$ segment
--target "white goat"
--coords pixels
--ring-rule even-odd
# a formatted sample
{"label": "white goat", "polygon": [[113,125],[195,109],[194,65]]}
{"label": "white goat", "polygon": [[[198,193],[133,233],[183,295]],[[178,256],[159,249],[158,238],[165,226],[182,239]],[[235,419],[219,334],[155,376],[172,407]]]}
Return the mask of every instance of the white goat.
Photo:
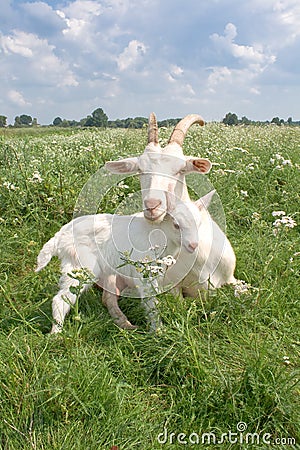
{"label": "white goat", "polygon": [[[191,255],[197,247],[198,233],[194,217],[189,208],[183,203],[178,203],[171,216],[166,214],[165,220],[157,224],[146,220],[142,213],[126,216],[103,214],[84,216],[75,219],[65,225],[44,245],[37,258],[37,272],[46,266],[53,256],[57,256],[61,261],[61,270],[62,274],[59,282],[60,290],[54,297],[52,303],[53,322],[52,333],[59,332],[62,328],[65,317],[76,300],[76,296],[69,288],[78,286],[79,281],[68,275],[75,269],[86,268],[93,274],[96,283],[104,289],[102,300],[117,325],[122,328],[134,328],[118,306],[118,295],[126,288],[136,289],[138,297],[144,298],[150,295],[150,299],[142,301],[150,319],[150,328],[156,329],[158,322],[155,306],[156,300],[146,286],[141,274],[131,265],[120,266],[124,263],[120,255],[126,251],[131,252],[130,259],[137,261],[149,256],[149,247],[156,247],[156,255],[170,255],[181,258],[181,244],[187,254]],[[91,283],[87,283],[83,290],[87,289]],[[189,262],[193,265],[193,257]]]}
{"label": "white goat", "polygon": [[[182,149],[184,138],[190,126],[196,123],[204,126],[204,121],[201,116],[194,114],[188,115],[177,124],[166,147],[162,149],[158,142],[158,128],[155,114],[151,113],[149,120],[148,143],[143,154],[138,157],[127,158],[119,161],[108,161],[105,166],[108,170],[114,173],[139,173],[144,207],[144,215],[147,220],[158,222],[164,219],[167,209],[166,193],[172,193],[177,201],[191,202],[186,185],[185,175],[192,172],[203,174],[208,173],[211,167],[211,162],[207,159],[185,156]],[[198,249],[197,263],[181,283],[183,292],[196,297],[199,289],[208,288],[208,283],[217,288],[226,283],[235,283],[234,273],[236,259],[232,248],[227,238],[215,222],[205,213],[203,208],[202,215],[204,220],[209,220],[211,224],[210,232],[206,226],[199,226],[199,237],[201,244]],[[168,277],[178,277],[183,273],[187,273],[185,266],[185,258],[168,272]],[[196,222],[200,217],[194,206],[194,215]],[[211,196],[206,199],[207,207]]]}
{"label": "white goat", "polygon": [[194,218],[198,232],[197,240],[198,244],[191,261],[191,255],[187,253],[183,250],[175,265],[171,267],[166,273],[164,280],[165,286],[172,285],[176,285],[177,288],[181,288],[184,295],[195,297],[199,296],[199,291],[218,288],[225,284],[235,284],[236,280],[234,274],[236,259],[232,246],[224,233],[212,218],[207,209],[216,190],[213,190],[195,202],[187,202],[186,206]]}
{"label": "white goat", "polygon": [[167,209],[166,192],[170,192],[183,202],[190,201],[185,180],[185,175],[194,172],[200,174],[205,174],[209,172],[211,168],[211,162],[207,159],[196,157],[185,156],[182,149],[183,141],[186,133],[190,126],[195,123],[204,125],[204,121],[201,116],[194,114],[188,115],[177,124],[172,134],[168,144],[165,148],[161,148],[158,142],[158,128],[155,114],[151,113],[149,120],[148,143],[144,151],[140,156],[128,158],[117,161],[110,161],[106,162],[105,166],[111,173],[127,174],[139,173],[143,202],[143,207],[145,218],[158,222],[164,219]]}

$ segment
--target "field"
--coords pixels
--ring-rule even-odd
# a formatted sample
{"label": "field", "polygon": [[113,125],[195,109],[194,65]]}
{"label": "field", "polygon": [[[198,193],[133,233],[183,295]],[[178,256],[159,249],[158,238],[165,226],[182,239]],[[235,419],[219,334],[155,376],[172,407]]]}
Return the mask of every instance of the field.
{"label": "field", "polygon": [[[121,450],[139,449],[222,448],[300,448],[299,328],[300,292],[299,186],[300,182],[300,127],[272,126],[226,127],[220,124],[209,124],[202,128],[192,127],[185,140],[184,153],[209,157],[215,166],[207,177],[221,199],[226,219],[227,233],[237,255],[236,276],[249,284],[248,291],[237,297],[231,286],[223,287],[205,299],[175,298],[169,294],[161,295],[159,307],[164,326],[158,334],[148,332],[138,300],[121,299],[122,307],[132,322],[139,324],[139,329],[132,331],[119,330],[112,322],[100,300],[101,292],[94,287],[79,300],[79,315],[69,314],[62,334],[54,336],[48,334],[51,327],[51,300],[57,289],[59,262],[55,259],[40,273],[34,273],[37,254],[44,243],[65,223],[71,220],[81,190],[106,161],[141,153],[146,143],[147,130],[4,130],[0,135],[0,261],[1,267],[0,302],[0,448],[4,450],[37,449],[110,449],[114,444]],[[135,177],[117,185],[107,194],[99,191],[99,211],[114,212],[120,203],[140,187]],[[160,141],[166,143],[171,130],[160,129]]]}

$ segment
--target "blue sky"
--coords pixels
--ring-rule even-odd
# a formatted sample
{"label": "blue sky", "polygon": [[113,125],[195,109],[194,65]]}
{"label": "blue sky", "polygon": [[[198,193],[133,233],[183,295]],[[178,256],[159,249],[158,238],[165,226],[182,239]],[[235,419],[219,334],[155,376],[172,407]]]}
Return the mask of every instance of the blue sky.
{"label": "blue sky", "polygon": [[51,123],[55,117],[78,120],[86,116],[98,107],[102,107],[110,119],[140,116],[148,116],[151,111],[156,112],[159,120],[172,117],[181,117],[189,113],[199,113],[207,120],[221,120],[228,111],[253,119],[266,120],[277,116],[287,119],[290,115],[296,120],[300,120],[300,0],[184,0],[93,0],[55,1],[1,0],[0,27],[0,114],[8,116],[8,123],[13,123],[15,115],[29,114],[43,124]]}

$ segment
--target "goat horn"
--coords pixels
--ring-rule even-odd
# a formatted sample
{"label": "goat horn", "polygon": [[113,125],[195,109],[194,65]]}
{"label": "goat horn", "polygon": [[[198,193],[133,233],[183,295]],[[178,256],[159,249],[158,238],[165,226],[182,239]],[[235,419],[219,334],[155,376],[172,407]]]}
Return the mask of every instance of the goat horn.
{"label": "goat horn", "polygon": [[154,113],[151,113],[149,117],[148,128],[148,143],[151,143],[158,144],[158,128],[157,121],[156,117]]}
{"label": "goat horn", "polygon": [[188,130],[193,124],[197,123],[202,126],[205,124],[205,123],[203,119],[200,115],[195,114],[192,114],[188,115],[184,118],[178,123],[173,131],[168,143],[172,143],[175,142],[181,146],[182,147],[185,136]]}

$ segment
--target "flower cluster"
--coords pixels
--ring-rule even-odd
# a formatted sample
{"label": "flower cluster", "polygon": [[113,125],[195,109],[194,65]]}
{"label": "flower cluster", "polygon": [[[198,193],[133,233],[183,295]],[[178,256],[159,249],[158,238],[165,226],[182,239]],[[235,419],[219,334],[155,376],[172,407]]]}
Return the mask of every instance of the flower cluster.
{"label": "flower cluster", "polygon": [[[160,258],[154,259],[147,256],[140,260],[133,260],[131,257],[132,252],[126,252],[126,251],[120,254],[121,260],[125,263],[118,267],[122,267],[125,265],[129,264],[135,267],[136,271],[141,274],[144,279],[152,279],[160,275],[164,275],[168,267],[176,263],[176,260],[170,255]],[[148,250],[153,250],[153,247]]]}
{"label": "flower cluster", "polygon": [[4,181],[2,184],[2,186],[9,190],[10,190],[14,191],[18,189],[18,187],[17,187],[12,183],[8,181]]}
{"label": "flower cluster", "polygon": [[277,164],[275,167],[275,169],[283,169],[285,165],[286,166],[293,166],[293,165],[291,161],[292,160],[286,159],[281,155],[277,153],[276,153],[273,158],[270,159],[270,162],[272,165]]}
{"label": "flower cluster", "polygon": [[274,228],[273,233],[276,237],[278,233],[281,228],[289,229],[293,228],[298,225],[297,224],[295,220],[291,217],[286,215],[285,211],[273,211],[272,214],[273,217],[281,217],[276,219],[273,223]]}
{"label": "flower cluster", "polygon": [[244,294],[245,294],[249,291],[250,285],[248,284],[243,280],[237,280],[235,284],[234,285],[234,295],[235,297],[239,297]]}
{"label": "flower cluster", "polygon": [[35,171],[32,176],[28,181],[34,183],[42,183],[43,181],[43,179],[38,171]]}

